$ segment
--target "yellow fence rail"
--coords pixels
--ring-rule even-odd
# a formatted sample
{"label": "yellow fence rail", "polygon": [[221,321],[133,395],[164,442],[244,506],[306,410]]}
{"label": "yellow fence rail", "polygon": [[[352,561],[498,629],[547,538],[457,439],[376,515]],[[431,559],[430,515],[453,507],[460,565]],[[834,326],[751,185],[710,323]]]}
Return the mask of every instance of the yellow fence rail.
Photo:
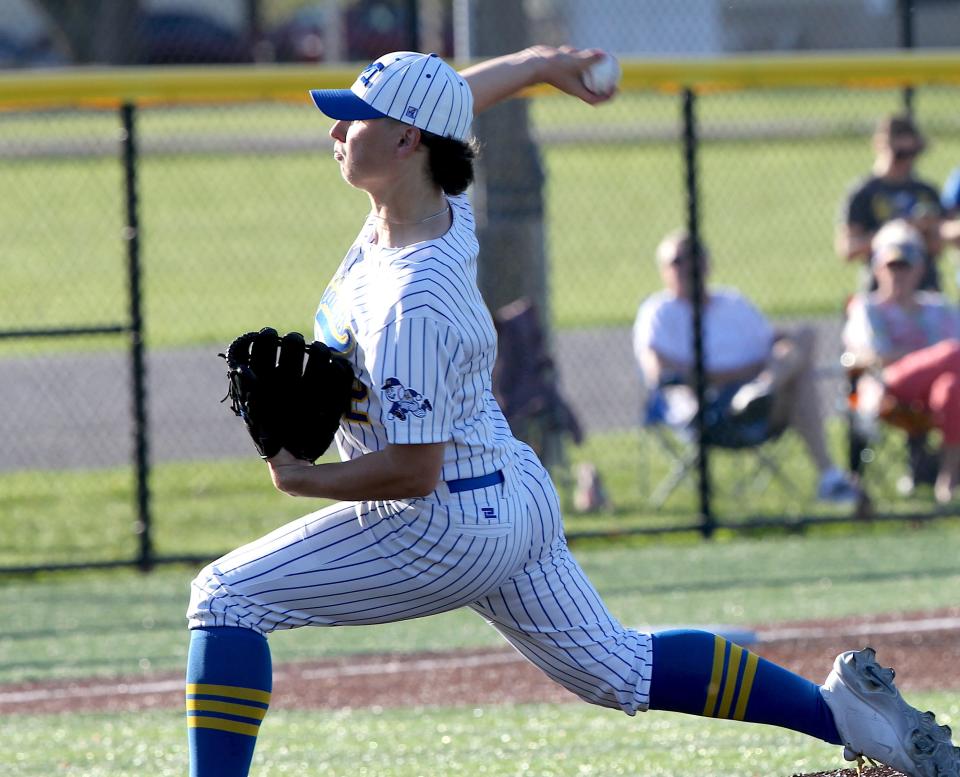
{"label": "yellow fence rail", "polygon": [[[312,88],[337,88],[353,82],[357,66],[267,66],[171,67],[48,70],[0,73],[0,108],[43,108],[67,105],[115,106],[124,103],[243,102],[265,100],[303,100],[305,91]],[[722,90],[791,87],[843,86],[862,88],[890,88],[939,84],[960,85],[960,53],[953,50],[924,50],[920,51],[843,54],[811,52],[800,55],[743,55],[724,58],[680,59],[624,59],[622,89],[673,92],[687,88],[702,92]]]}

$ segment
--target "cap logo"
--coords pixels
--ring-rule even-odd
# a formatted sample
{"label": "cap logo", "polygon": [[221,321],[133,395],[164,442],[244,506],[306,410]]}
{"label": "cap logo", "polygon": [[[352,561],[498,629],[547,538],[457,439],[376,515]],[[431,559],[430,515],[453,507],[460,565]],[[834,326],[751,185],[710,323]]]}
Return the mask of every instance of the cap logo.
{"label": "cap logo", "polygon": [[380,61],[374,62],[367,66],[362,72],[359,79],[365,86],[370,87],[371,85],[371,77],[384,70],[384,66]]}
{"label": "cap logo", "polygon": [[415,119],[418,112],[418,108],[414,106],[407,106],[406,110],[404,115],[411,120],[411,121]]}

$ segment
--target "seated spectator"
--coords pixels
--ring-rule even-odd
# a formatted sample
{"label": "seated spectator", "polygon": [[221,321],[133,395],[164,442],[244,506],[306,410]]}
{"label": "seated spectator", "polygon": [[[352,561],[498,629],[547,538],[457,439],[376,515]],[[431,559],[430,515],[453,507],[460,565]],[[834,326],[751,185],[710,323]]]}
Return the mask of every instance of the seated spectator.
{"label": "seated spectator", "polygon": [[853,186],[844,203],[836,236],[836,249],[839,255],[848,261],[864,262],[867,272],[867,288],[876,289],[876,281],[870,270],[871,242],[875,233],[887,222],[894,219],[908,219],[923,236],[923,269],[919,289],[941,289],[937,261],[942,249],[940,193],[931,185],[915,176],[915,161],[926,149],[926,140],[908,115],[893,115],[879,122],[873,137],[875,160],[871,174]]}
{"label": "seated spectator", "polygon": [[960,166],[952,171],[944,185],[941,195],[941,203],[945,216],[945,220],[941,229],[941,235],[944,241],[960,247]]}
{"label": "seated spectator", "polygon": [[873,293],[859,295],[853,300],[844,332],[845,345],[861,364],[873,364],[880,368],[880,382],[874,392],[873,412],[880,413],[884,403],[893,402],[929,414],[933,424],[942,434],[939,469],[934,486],[935,498],[942,503],[952,501],[960,479],[960,315],[939,294],[918,290],[923,273],[923,237],[906,220],[896,220],[884,226],[874,237],[872,262],[879,288]]}
{"label": "seated spectator", "polygon": [[[833,462],[827,450],[813,371],[815,333],[807,327],[779,333],[746,297],[731,289],[707,289],[703,315],[703,346],[708,392],[705,414],[707,441],[726,447],[757,444],[789,426],[800,435],[819,474],[817,497],[823,501],[852,502],[859,498],[859,490]],[[656,255],[665,289],[652,295],[640,306],[634,327],[634,350],[647,386],[673,386],[669,402],[685,403],[695,412],[695,403],[691,401],[694,376],[692,287],[691,274],[694,259],[688,234],[680,231],[667,235],[657,249]],[[701,245],[700,266],[705,278],[709,271],[709,253]]]}

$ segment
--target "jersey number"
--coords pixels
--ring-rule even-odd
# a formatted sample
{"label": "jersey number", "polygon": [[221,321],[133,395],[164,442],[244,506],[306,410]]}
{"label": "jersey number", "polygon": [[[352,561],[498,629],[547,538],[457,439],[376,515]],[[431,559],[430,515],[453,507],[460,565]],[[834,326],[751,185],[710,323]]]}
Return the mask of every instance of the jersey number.
{"label": "jersey number", "polygon": [[[355,379],[351,393],[352,400],[355,404],[365,401],[368,397],[368,391],[366,386],[359,381]],[[345,418],[350,421],[360,423],[369,423],[369,415],[365,412],[352,408],[345,413]]]}

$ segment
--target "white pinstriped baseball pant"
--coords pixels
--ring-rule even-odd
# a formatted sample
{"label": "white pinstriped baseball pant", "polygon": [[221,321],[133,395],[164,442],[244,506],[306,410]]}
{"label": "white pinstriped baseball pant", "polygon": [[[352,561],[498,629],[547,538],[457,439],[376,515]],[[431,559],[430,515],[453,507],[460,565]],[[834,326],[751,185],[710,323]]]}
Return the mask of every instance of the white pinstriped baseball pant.
{"label": "white pinstriped baseball pant", "polygon": [[650,635],[623,628],[610,613],[568,549],[562,531],[558,499],[552,481],[530,449],[504,473],[504,483],[451,495],[443,485],[431,497],[408,501],[340,503],[294,521],[206,566],[194,580],[188,615],[190,627],[238,626],[264,633],[297,627],[374,624],[425,616],[467,606],[481,615],[525,656],[558,683],[589,702],[633,713],[648,707],[652,656]]}

